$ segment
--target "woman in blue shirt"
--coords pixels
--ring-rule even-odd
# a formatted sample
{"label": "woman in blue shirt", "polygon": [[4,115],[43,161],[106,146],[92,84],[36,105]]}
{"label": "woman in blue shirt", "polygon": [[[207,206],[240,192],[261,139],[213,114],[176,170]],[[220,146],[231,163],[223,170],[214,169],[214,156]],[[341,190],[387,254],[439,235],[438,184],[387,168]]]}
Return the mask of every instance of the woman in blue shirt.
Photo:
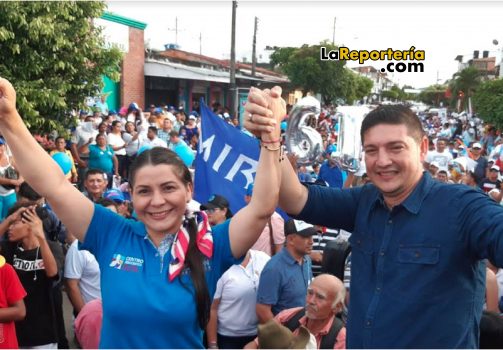
{"label": "woman in blue shirt", "polygon": [[99,169],[105,172],[109,181],[109,189],[112,183],[112,175],[118,176],[118,160],[111,146],[107,144],[107,139],[105,134],[98,134],[96,137],[96,144],[92,144],[88,146],[89,150],[89,160],[88,167],[91,169]]}
{"label": "woman in blue shirt", "polygon": [[[285,113],[285,105],[274,100],[269,107],[273,109],[275,118],[263,129],[262,144],[255,182],[254,193],[250,203],[229,220],[213,228],[212,234],[205,212],[188,212],[187,203],[192,199],[193,187],[190,173],[179,157],[167,149],[156,148],[143,152],[134,162],[129,176],[133,205],[138,221],[127,220],[110,211],[95,205],[67,181],[58,166],[32,137],[15,108],[16,100],[15,90],[7,80],[0,78],[0,127],[15,157],[19,159],[19,170],[35,190],[49,201],[54,211],[65,225],[96,257],[102,273],[103,326],[100,347],[129,348],[202,348],[202,332],[208,321],[210,305],[217,281],[226,268],[239,261],[258,238],[272,213],[278,200],[281,176],[274,163],[281,161],[279,120]],[[80,208],[77,216],[74,208]]]}

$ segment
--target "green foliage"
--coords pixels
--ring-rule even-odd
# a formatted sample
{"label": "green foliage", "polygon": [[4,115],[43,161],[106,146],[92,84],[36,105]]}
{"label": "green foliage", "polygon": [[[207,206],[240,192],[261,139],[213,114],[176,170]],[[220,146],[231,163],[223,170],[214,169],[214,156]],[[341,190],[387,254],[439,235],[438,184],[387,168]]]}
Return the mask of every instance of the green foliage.
{"label": "green foliage", "polygon": [[120,78],[120,64],[123,54],[116,48],[106,49],[100,28],[93,26],[92,19],[101,17],[105,8],[105,3],[100,1],[76,1],[24,2],[0,2],[0,75],[10,80],[16,88],[18,108],[26,123],[33,132],[47,132],[53,130],[62,131],[74,122],[68,115],[69,109],[82,107],[85,96],[94,95],[102,89],[102,75],[106,75],[117,82]]}
{"label": "green foliage", "polygon": [[443,106],[447,106],[449,104],[449,100],[445,96],[448,87],[444,85],[435,84],[428,87],[421,92],[418,97],[419,101],[420,101],[426,104],[434,106],[439,107],[441,102]]}
{"label": "green foliage", "polygon": [[471,66],[466,68],[461,71],[454,74],[452,79],[449,85],[451,89],[452,93],[452,101],[451,106],[455,105],[458,98],[458,93],[463,92],[465,97],[463,100],[463,108],[468,110],[468,98],[473,96],[478,87],[481,83],[481,76],[480,72],[476,67]]}
{"label": "green foliage", "polygon": [[292,84],[306,93],[311,92],[321,94],[324,103],[328,103],[333,102],[337,99],[342,99],[349,103],[364,96],[369,93],[372,87],[372,81],[366,78],[362,80],[353,72],[345,68],[346,61],[324,61],[320,60],[320,50],[323,45],[328,51],[337,49],[337,47],[327,42],[323,42],[319,45],[304,45],[299,48],[286,47],[284,48],[277,48],[271,56],[271,62],[281,71],[288,76]]}
{"label": "green foliage", "polygon": [[503,128],[503,79],[498,79],[481,83],[478,88],[473,97],[473,106],[479,116],[487,123],[492,124],[499,128]]}

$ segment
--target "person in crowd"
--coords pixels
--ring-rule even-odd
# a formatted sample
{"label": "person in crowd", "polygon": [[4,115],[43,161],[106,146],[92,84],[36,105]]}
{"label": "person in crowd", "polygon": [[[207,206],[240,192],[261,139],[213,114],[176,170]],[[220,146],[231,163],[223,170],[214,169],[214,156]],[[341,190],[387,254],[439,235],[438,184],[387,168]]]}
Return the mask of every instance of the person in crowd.
{"label": "person in crowd", "polygon": [[233,216],[228,200],[224,197],[218,194],[214,194],[209,197],[208,201],[200,206],[200,211],[205,211],[208,217],[209,224],[213,226],[220,224],[229,219]]}
{"label": "person in crowd", "polygon": [[[92,202],[66,181],[58,167],[33,139],[16,110],[16,93],[9,81],[0,78],[0,127],[15,157],[19,159],[19,169],[36,191],[46,198],[70,232],[83,243],[82,247],[94,254],[99,264],[102,277],[103,325],[99,347],[130,348],[202,348],[202,330],[206,328],[211,302],[218,279],[232,265],[239,262],[258,238],[277,203],[281,177],[275,166],[280,161],[279,134],[279,118],[284,115],[284,103],[277,100],[270,106],[276,119],[271,119],[269,126],[261,135],[263,142],[257,167],[254,192],[251,202],[223,224],[210,228],[205,212],[186,212],[187,203],[191,200],[193,186],[190,172],[179,157],[169,150],[157,147],[143,152],[136,158],[130,170],[129,182],[137,221],[128,220]],[[79,215],[75,215],[75,208],[79,208]]]}
{"label": "person in crowd", "polygon": [[158,138],[163,141],[168,145],[169,145],[170,141],[170,132],[171,132],[173,128],[173,124],[172,122],[169,118],[165,118],[162,123],[162,128],[158,130],[157,135]]}
{"label": "person in crowd", "polygon": [[126,143],[122,136],[122,123],[116,120],[111,123],[111,132],[107,136],[107,143],[113,150],[118,162],[118,174],[123,178],[127,178],[127,171],[126,164],[127,166],[126,151]]}
{"label": "person in crowd", "polygon": [[175,113],[175,117],[176,119],[174,123],[173,124],[173,131],[176,131],[177,134],[179,134],[180,130],[185,124],[185,113],[182,111],[184,110],[180,110]]}
{"label": "person in crowd", "polygon": [[13,170],[17,172],[16,168],[17,168],[14,158],[8,155],[6,151],[6,146],[4,138],[0,138],[0,220],[3,220],[7,215],[9,209],[15,204],[16,200],[16,190],[24,180],[21,175],[17,179],[9,178],[7,176],[8,172]]}
{"label": "person in crowd", "polygon": [[254,250],[249,250],[243,262],[239,265],[234,265],[227,270],[218,281],[214,298],[212,303],[209,323],[207,329],[207,337],[209,348],[230,349],[241,349],[248,343],[256,337],[257,331],[258,320],[255,312],[255,308],[260,275],[266,263],[269,261],[270,257],[263,252]]}
{"label": "person in crowd", "polygon": [[335,160],[331,156],[327,156],[325,160],[322,164],[318,176],[317,181],[325,182],[329,187],[339,188],[343,188],[344,179],[342,171],[337,164]]}
{"label": "person in crowd", "polygon": [[168,146],[166,143],[157,136],[157,127],[153,126],[149,126],[148,129],[147,138],[143,140],[142,145],[142,146],[155,147],[162,147],[167,148]]}
{"label": "person in crowd", "polygon": [[473,171],[467,171],[464,175],[462,179],[462,183],[473,188],[479,188],[478,185],[476,178],[476,177]]}
{"label": "person in crowd", "polygon": [[300,181],[303,182],[307,182],[309,183],[314,182],[313,178],[312,178],[310,173],[307,170],[306,166],[304,165],[300,165],[299,164],[297,173]]}
{"label": "person in crowd", "polygon": [[313,226],[301,221],[291,219],[285,222],[284,230],[286,237],[286,243],[284,248],[278,254],[274,255],[266,265],[262,273],[258,290],[256,310],[259,322],[263,324],[271,319],[281,311],[293,307],[304,306],[307,288],[312,278],[312,271],[310,255],[313,242],[312,236],[316,234],[316,230]]}
{"label": "person in crowd", "polygon": [[[16,322],[16,331],[20,347],[38,347],[48,349],[58,349],[58,330],[59,326],[52,294],[53,290],[53,284],[57,283],[64,259],[62,250],[59,244],[46,239],[40,215],[41,211],[36,209],[35,203],[18,203],[9,210],[9,215],[0,225],[0,234],[4,235],[8,230],[8,239],[1,242],[0,249],[1,253],[9,264],[13,266],[27,294],[24,300],[26,307],[26,318]],[[63,176],[64,181],[72,187]]]}
{"label": "person in crowd", "polygon": [[133,161],[139,149],[141,144],[141,140],[139,138],[139,134],[136,130],[135,124],[131,122],[127,122],[125,125],[125,131],[122,135],[126,145],[126,166],[125,164],[126,171],[126,175],[125,177],[126,179],[129,171],[129,168]]}
{"label": "person in crowd", "polygon": [[438,171],[435,178],[439,181],[443,183],[448,183],[449,179],[448,174],[446,170],[441,169],[441,170]]}
{"label": "person in crowd", "polygon": [[89,251],[83,250],[79,250],[78,245],[78,241],[70,232],[67,237],[67,241],[69,245],[65,258],[64,275],[67,295],[73,307],[74,313],[76,317],[85,304],[95,299],[101,299],[100,278],[100,269],[95,257]]}
{"label": "person in crowd", "polygon": [[482,155],[482,147],[480,143],[476,142],[472,144],[471,149],[471,158],[477,162],[477,164],[474,171],[477,181],[477,183],[481,183],[479,182],[486,177],[486,171],[488,168],[488,160],[483,156]]}
{"label": "person in crowd", "polygon": [[485,293],[485,305],[484,310],[492,312],[499,312],[498,286],[498,282],[495,273],[488,267],[486,268]]}
{"label": "person in crowd", "polygon": [[79,344],[82,349],[95,349],[99,348],[103,317],[103,308],[101,299],[95,299],[85,304],[77,316],[74,323],[75,325],[75,335]]}
{"label": "person in crowd", "polygon": [[[351,297],[347,327],[347,346],[351,348],[377,347],[420,348],[477,348],[479,333],[478,327],[483,305],[485,264],[480,260],[489,259],[499,266],[503,266],[503,208],[481,192],[462,185],[449,185],[434,181],[422,166],[428,150],[428,140],[419,119],[408,107],[397,105],[379,106],[368,114],[362,124],[360,133],[365,155],[366,171],[372,183],[366,186],[341,190],[316,186],[303,187],[288,162],[280,164],[282,176],[279,200],[280,207],[294,217],[328,227],[341,228],[351,233]],[[254,88],[250,91],[246,108],[245,127],[256,135],[267,128],[269,105],[278,103],[280,88],[265,92]],[[445,220],[436,220],[440,211]],[[432,300],[450,301],[432,304]]]}
{"label": "person in crowd", "polygon": [[72,155],[70,151],[66,149],[66,141],[64,137],[59,136],[55,140],[55,146],[56,148],[52,151],[50,153],[51,157],[52,156],[57,153],[63,153],[69,158],[72,165],[71,167],[71,171],[66,174],[67,179],[73,183],[77,183],[78,179],[78,175],[74,160]]}
{"label": "person in crowd", "polygon": [[[261,251],[265,253],[270,256],[272,256],[280,251],[283,247],[285,241],[284,228],[284,219],[275,211],[268,221],[263,231],[258,239],[252,247],[253,250]],[[245,202],[250,203],[253,192],[253,188],[254,184],[252,182],[247,188],[245,198]]]}
{"label": "person in crowd", "polygon": [[313,243],[312,250],[310,254],[310,257],[312,261],[312,272],[314,277],[315,277],[321,274],[323,258],[325,248],[328,243],[336,239],[339,235],[339,230],[332,229],[328,229],[324,227],[319,226],[315,226],[316,230],[316,234],[313,237]]}
{"label": "person in crowd", "polygon": [[113,176],[119,176],[118,160],[111,146],[107,145],[107,139],[105,134],[98,134],[96,137],[96,144],[86,144],[82,147],[89,147],[89,161],[88,163],[89,169],[98,169],[103,171],[106,175],[108,183],[108,188],[111,188]]}
{"label": "person in crowd", "polygon": [[496,189],[500,190],[501,188],[501,181],[499,178],[500,174],[500,170],[499,166],[496,165],[492,165],[489,170],[488,175],[487,177],[481,180],[479,185],[480,187],[485,193],[489,193],[491,190]]}
{"label": "person in crowd", "polygon": [[73,158],[77,163],[79,183],[79,189],[83,190],[83,186],[84,176],[88,168],[89,152],[88,148],[82,148],[86,144],[90,144],[95,143],[95,138],[98,133],[94,126],[94,117],[86,115],[84,122],[79,125],[72,134],[71,141],[71,147],[70,147]]}
{"label": "person in crowd", "polygon": [[122,216],[127,218],[129,215],[128,201],[126,200],[124,195],[120,190],[116,189],[113,189],[106,191],[103,196],[103,199],[111,200],[115,206],[116,210],[117,213]]}
{"label": "person in crowd", "polygon": [[438,163],[439,170],[448,170],[448,166],[449,162],[453,159],[452,155],[446,147],[448,142],[446,138],[439,137],[436,142],[436,150],[428,152],[425,161],[425,169],[428,169],[430,164],[434,161]]}
{"label": "person in crowd", "polygon": [[179,133],[184,135],[184,141],[188,144],[190,144],[191,140],[194,135],[199,135],[199,131],[197,126],[196,123],[197,118],[194,114],[190,114],[188,118],[187,124],[180,128]]}
{"label": "person in crowd", "polygon": [[[343,323],[337,316],[344,308],[345,292],[345,288],[343,284],[337,277],[327,274],[322,274],[314,278],[307,290],[305,298],[305,307],[297,307],[284,310],[274,317],[275,320],[297,334],[301,326],[306,327],[316,340],[317,349],[346,349],[346,330]],[[247,344],[245,349],[254,349],[259,348],[258,337],[255,340]]]}
{"label": "person in crowd", "polygon": [[11,264],[6,263],[5,258],[0,255],[0,299],[1,319],[2,336],[0,339],[0,349],[18,349],[18,344],[15,326],[15,321],[20,321],[24,319],[26,315],[26,308],[23,300],[27,294],[20,280]]}
{"label": "person in crowd", "polygon": [[103,197],[103,195],[106,190],[108,181],[107,180],[107,176],[103,170],[99,169],[90,169],[85,173],[84,180],[84,186],[85,190],[84,195],[89,199],[94,202]]}

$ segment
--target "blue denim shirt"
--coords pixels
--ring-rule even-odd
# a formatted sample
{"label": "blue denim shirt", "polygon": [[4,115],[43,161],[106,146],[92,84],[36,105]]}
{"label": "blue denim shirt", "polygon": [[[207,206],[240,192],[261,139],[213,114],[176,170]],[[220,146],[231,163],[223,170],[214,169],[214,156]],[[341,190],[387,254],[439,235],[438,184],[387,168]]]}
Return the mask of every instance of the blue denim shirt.
{"label": "blue denim shirt", "polygon": [[478,347],[479,327],[485,290],[485,268],[481,259],[488,258],[498,266],[503,266],[503,209],[481,192],[464,185],[444,184],[433,180],[428,173],[424,173],[418,185],[404,202],[390,210],[385,205],[382,196],[375,186],[370,184],[362,187],[342,190],[310,185],[308,200],[305,207],[298,217],[308,222],[353,232],[350,241],[352,246],[351,293],[347,329],[347,348],[474,348]]}
{"label": "blue denim shirt", "polygon": [[307,288],[312,278],[312,269],[311,260],[308,255],[304,256],[302,264],[299,264],[291,255],[285,247],[270,259],[265,266],[261,274],[257,294],[257,303],[271,305],[271,312],[276,315],[283,310],[294,307],[305,306]]}

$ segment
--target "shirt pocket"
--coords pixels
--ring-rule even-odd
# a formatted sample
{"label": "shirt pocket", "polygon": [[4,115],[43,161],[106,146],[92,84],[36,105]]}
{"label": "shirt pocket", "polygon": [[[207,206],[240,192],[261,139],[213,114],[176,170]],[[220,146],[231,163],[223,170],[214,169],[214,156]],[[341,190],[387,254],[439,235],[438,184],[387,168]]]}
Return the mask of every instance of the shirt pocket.
{"label": "shirt pocket", "polygon": [[399,247],[398,258],[398,262],[404,264],[417,264],[434,265],[439,262],[440,250],[440,246],[434,246],[415,245],[411,246],[403,246]]}
{"label": "shirt pocket", "polygon": [[375,256],[374,240],[370,232],[354,231],[349,239],[351,246],[351,285],[363,288],[375,280],[376,265]]}

